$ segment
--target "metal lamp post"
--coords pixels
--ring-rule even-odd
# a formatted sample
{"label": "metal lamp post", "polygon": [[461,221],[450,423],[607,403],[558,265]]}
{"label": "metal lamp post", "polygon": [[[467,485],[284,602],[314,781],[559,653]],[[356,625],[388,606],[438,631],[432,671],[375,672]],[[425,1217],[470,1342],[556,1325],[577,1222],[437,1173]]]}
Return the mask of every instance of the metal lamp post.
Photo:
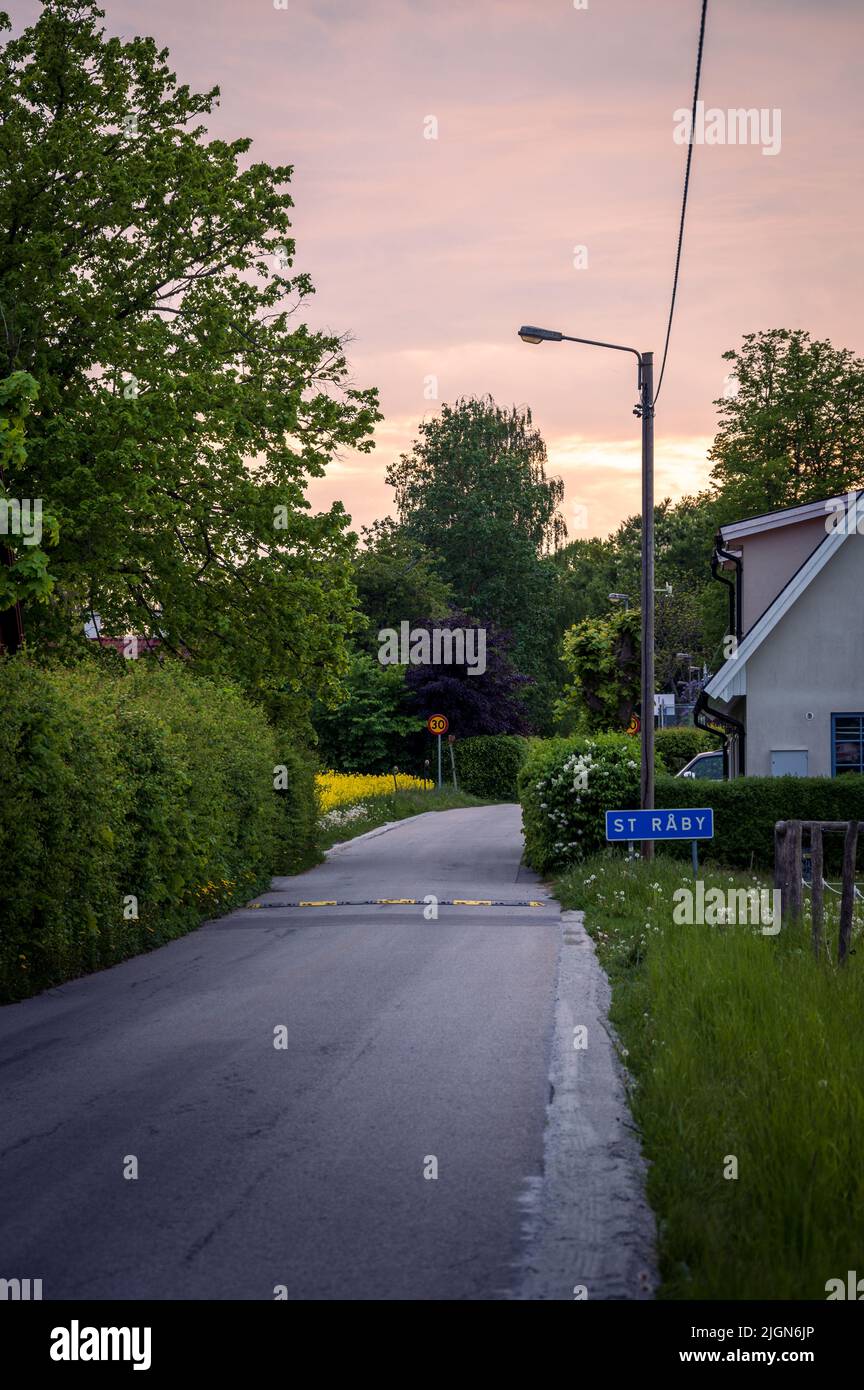
{"label": "metal lamp post", "polygon": [[[640,352],[630,347],[576,337],[528,325],[519,329],[519,336],[525,343],[538,344],[547,341],[566,341],[632,353],[637,357],[639,401],[634,410],[642,424],[642,534],[641,587],[641,809],[654,809],[654,477],[654,430],[653,352]],[[642,841],[642,859],[653,859],[653,841]]]}

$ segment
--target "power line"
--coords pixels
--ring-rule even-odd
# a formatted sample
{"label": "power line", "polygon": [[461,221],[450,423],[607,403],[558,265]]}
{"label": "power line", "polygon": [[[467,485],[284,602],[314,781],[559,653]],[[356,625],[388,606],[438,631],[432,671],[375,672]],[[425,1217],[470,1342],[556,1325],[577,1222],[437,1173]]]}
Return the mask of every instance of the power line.
{"label": "power line", "polygon": [[656,392],[654,398],[655,404],[659,395],[663,380],[671,333],[677,293],[688,195],[696,117],[703,51],[707,6],[707,0],[702,0],[702,8],[691,118],[680,221],[671,301],[661,368]]}

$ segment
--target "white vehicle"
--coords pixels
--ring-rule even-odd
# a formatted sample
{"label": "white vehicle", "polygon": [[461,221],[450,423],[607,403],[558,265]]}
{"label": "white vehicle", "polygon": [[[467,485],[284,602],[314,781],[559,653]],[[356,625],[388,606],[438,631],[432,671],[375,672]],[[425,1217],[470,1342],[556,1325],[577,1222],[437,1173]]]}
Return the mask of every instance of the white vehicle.
{"label": "white vehicle", "polygon": [[722,750],[713,750],[698,753],[675,775],[681,777],[716,780],[722,780],[724,776],[723,754]]}

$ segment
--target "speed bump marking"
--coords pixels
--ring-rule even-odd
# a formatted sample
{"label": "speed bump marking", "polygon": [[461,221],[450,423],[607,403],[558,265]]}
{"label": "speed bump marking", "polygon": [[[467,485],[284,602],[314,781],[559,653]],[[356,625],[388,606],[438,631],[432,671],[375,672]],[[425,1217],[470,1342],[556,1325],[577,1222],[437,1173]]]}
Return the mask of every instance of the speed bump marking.
{"label": "speed bump marking", "polygon": [[[283,901],[268,903],[254,902],[247,906],[251,909],[304,908],[382,905],[406,905],[421,906],[425,905],[425,899],[407,898],[362,900],[317,900]],[[498,900],[438,899],[438,906],[506,907],[511,908],[540,908],[549,905],[543,900],[528,900],[510,901]]]}

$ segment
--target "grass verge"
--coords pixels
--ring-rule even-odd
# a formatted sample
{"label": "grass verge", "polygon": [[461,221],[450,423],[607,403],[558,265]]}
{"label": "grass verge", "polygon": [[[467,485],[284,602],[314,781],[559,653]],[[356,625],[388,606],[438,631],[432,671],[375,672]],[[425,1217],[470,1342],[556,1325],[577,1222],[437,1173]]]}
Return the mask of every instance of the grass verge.
{"label": "grass verge", "polygon": [[441,792],[424,790],[400,790],[384,795],[378,795],[352,805],[342,805],[321,816],[319,843],[324,850],[334,844],[349,840],[387,823],[430,811],[437,811],[486,805],[491,803],[464,793],[445,788]]}
{"label": "grass verge", "polygon": [[[587,860],[558,879],[554,892],[566,907],[581,909],[613,988],[612,1016],[631,1081],[631,1105],[650,1167],[647,1193],[658,1219],[663,1298],[676,1299],[826,1299],[826,1282],[861,1267],[864,1244],[864,1033],[861,1026],[864,1003],[860,918],[853,932],[853,954],[843,971],[827,960],[817,964],[810,950],[808,916],[800,928],[765,936],[758,925],[675,925],[673,891],[693,884],[680,861],[659,857],[652,863],[628,862],[607,852]],[[758,875],[705,872],[705,890],[761,886]],[[836,960],[836,907],[828,931],[832,960]]]}

